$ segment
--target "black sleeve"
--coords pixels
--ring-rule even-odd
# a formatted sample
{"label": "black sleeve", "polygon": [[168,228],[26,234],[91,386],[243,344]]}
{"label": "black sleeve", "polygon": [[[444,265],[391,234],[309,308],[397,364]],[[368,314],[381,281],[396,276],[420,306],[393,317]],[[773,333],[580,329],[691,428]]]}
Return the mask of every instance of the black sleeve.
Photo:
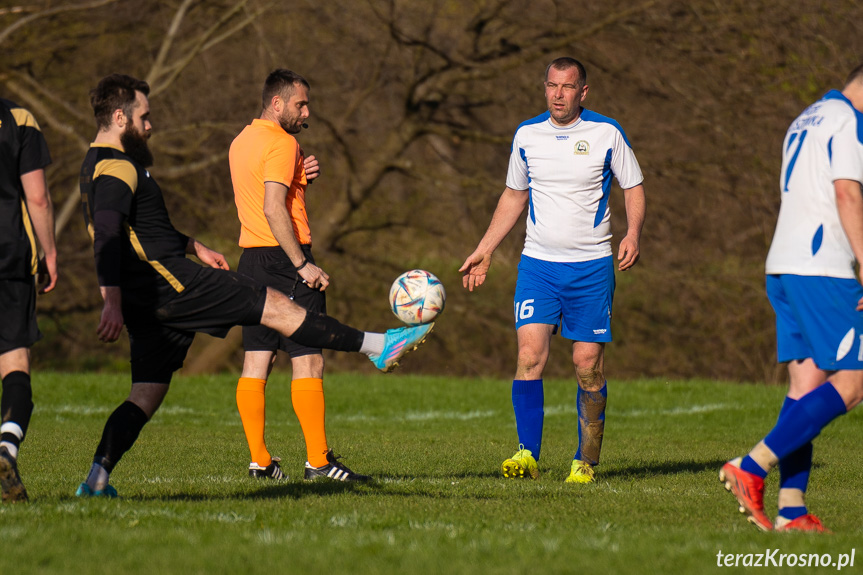
{"label": "black sleeve", "polygon": [[19,173],[23,175],[35,170],[44,168],[50,164],[51,160],[46,141],[43,134],[34,120],[26,125],[19,125],[19,130],[21,146],[21,152],[19,162]]}
{"label": "black sleeve", "polygon": [[127,217],[131,212],[131,208],[133,197],[133,191],[125,181],[117,177],[106,175],[101,175],[94,182],[93,204],[92,209],[94,214],[100,211],[116,211]]}
{"label": "black sleeve", "polygon": [[104,209],[95,212],[93,217],[94,233],[94,247],[96,268],[98,281],[100,286],[119,286],[122,278],[123,236],[123,224],[125,216],[117,211]]}

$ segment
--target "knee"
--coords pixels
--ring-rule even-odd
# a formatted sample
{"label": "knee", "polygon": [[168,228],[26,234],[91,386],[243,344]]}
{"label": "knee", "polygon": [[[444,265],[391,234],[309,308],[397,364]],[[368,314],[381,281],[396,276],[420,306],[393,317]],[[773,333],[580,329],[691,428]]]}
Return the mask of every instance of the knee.
{"label": "knee", "polygon": [[537,375],[537,372],[541,373],[545,363],[546,356],[537,350],[529,348],[523,348],[519,349],[518,358],[518,367],[519,373]]}
{"label": "knee", "polygon": [[604,373],[600,367],[596,365],[582,366],[576,365],[576,374],[579,385],[581,388],[587,391],[599,391],[605,383]]}
{"label": "knee", "polygon": [[845,370],[837,372],[830,378],[833,386],[842,399],[848,412],[863,401],[863,370]]}
{"label": "knee", "polygon": [[846,410],[850,411],[857,406],[863,401],[863,389],[856,387],[844,393],[840,392],[840,394],[846,406]]}

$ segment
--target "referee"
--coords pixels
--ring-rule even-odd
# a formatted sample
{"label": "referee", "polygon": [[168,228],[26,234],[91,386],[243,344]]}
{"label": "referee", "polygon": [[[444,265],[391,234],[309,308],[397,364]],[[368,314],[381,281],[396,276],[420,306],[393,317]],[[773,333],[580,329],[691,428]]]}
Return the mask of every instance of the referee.
{"label": "referee", "polygon": [[[326,313],[325,291],[330,277],[316,264],[312,254],[312,239],[305,199],[307,184],[319,175],[320,168],[314,156],[305,157],[295,137],[309,115],[309,84],[302,76],[285,69],[278,69],[268,74],[263,87],[261,116],[241,131],[231,144],[229,158],[236,205],[241,226],[239,245],[244,248],[237,271],[287,294],[299,305],[313,312]],[[271,457],[264,440],[265,418],[265,387],[278,350],[289,353],[292,366],[291,397],[294,410],[301,425],[306,445],[305,479],[364,481],[370,478],[356,473],[337,461],[328,446],[325,428],[325,406],[323,384],[324,361],[321,349],[302,345],[265,326],[247,326],[243,328],[244,364],[235,395],[251,455],[250,476],[280,480],[284,477],[278,458]]]}

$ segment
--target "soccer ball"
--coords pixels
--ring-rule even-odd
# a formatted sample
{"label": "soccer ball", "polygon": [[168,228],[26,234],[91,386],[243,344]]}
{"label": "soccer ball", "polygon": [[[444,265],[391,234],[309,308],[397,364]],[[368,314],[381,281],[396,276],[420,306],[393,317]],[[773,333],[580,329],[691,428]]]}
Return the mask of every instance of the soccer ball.
{"label": "soccer ball", "polygon": [[426,324],[432,322],[444,308],[446,296],[445,290],[439,279],[428,271],[416,269],[403,273],[393,283],[389,293],[389,299],[393,313],[403,322],[410,325]]}

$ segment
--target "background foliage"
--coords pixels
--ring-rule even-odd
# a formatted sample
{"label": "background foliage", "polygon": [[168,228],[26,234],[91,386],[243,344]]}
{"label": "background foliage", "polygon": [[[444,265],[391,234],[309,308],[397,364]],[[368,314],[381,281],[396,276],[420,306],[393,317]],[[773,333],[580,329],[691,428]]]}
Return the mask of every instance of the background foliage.
{"label": "background foliage", "polygon": [[[31,109],[40,121],[55,158],[48,175],[58,214],[62,281],[55,293],[40,300],[41,327],[47,338],[34,352],[37,364],[67,369],[123,367],[125,344],[105,348],[93,337],[101,303],[95,283],[91,250],[79,216],[77,171],[94,129],[86,94],[104,74],[122,71],[150,81],[156,164],[151,170],[165,191],[175,225],[238,261],[238,231],[226,154],[231,140],[259,111],[262,79],[274,67],[288,67],[306,76],[312,85],[310,129],[299,136],[306,151],[320,157],[325,175],[310,188],[309,199],[316,257],[333,279],[328,304],[332,315],[364,328],[383,329],[395,325],[385,303],[389,284],[401,271],[420,266],[437,274],[448,288],[448,306],[427,349],[408,360],[411,372],[509,377],[516,362],[510,303],[524,228],[519,226],[498,251],[489,282],[473,295],[462,290],[457,269],[484,231],[503,186],[511,136],[518,123],[543,111],[542,75],[548,60],[570,54],[586,63],[591,91],[587,106],[620,121],[634,145],[647,180],[648,212],[639,267],[618,277],[614,321],[615,343],[608,347],[608,372],[612,377],[668,376],[777,381],[771,313],[763,291],[763,264],[778,206],[779,147],[787,125],[805,105],[842,81],[863,56],[863,5],[856,1],[714,0],[581,3],[563,0],[485,0],[471,2],[374,0],[333,2],[246,0],[37,0],[19,5],[0,0],[0,94]],[[237,330],[225,341],[200,337],[186,364],[186,372],[239,369],[241,349]],[[568,377],[571,371],[566,342],[556,340],[547,375]],[[368,369],[363,357],[329,355],[330,370]],[[618,238],[625,224],[621,191],[615,188],[611,204]]]}

